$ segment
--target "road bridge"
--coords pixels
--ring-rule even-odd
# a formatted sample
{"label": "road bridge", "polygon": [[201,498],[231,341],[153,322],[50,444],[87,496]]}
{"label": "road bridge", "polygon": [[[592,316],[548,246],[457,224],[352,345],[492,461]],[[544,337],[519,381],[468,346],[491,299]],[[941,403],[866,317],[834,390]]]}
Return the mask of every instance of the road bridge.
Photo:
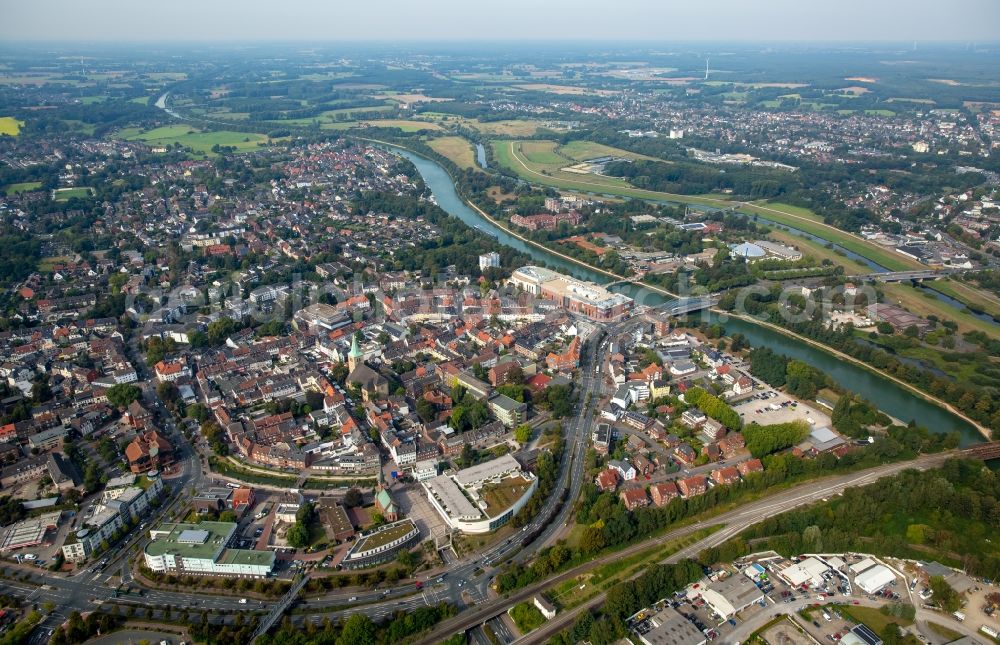
{"label": "road bridge", "polygon": [[965,269],[953,268],[942,268],[940,269],[929,269],[862,274],[847,276],[851,279],[864,282],[884,282],[882,283],[912,281],[935,280],[963,271]]}
{"label": "road bridge", "polygon": [[720,296],[716,294],[700,297],[689,297],[672,300],[652,308],[654,311],[658,311],[666,314],[669,316],[680,316],[710,308],[718,304]]}

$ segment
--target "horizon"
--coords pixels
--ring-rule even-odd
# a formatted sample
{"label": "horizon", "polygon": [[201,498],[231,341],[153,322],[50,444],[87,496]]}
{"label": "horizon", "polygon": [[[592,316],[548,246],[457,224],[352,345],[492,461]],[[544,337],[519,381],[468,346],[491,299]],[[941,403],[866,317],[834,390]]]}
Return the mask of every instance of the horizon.
{"label": "horizon", "polygon": [[188,44],[320,42],[324,43],[397,42],[436,43],[465,42],[627,42],[690,43],[694,42],[765,43],[961,43],[998,42],[1000,4],[990,0],[955,0],[946,7],[930,0],[842,0],[836,3],[801,3],[794,0],[765,0],[751,4],[736,0],[709,0],[696,7],[623,0],[613,10],[593,0],[570,3],[558,0],[543,4],[522,0],[512,0],[503,8],[482,8],[457,0],[440,0],[429,7],[397,0],[379,0],[363,6],[328,5],[310,0],[288,0],[277,6],[266,0],[202,3],[191,0],[176,0],[152,21],[147,5],[121,0],[105,0],[99,6],[66,0],[44,0],[7,7],[0,35],[7,43],[92,43],[151,44],[167,42]]}

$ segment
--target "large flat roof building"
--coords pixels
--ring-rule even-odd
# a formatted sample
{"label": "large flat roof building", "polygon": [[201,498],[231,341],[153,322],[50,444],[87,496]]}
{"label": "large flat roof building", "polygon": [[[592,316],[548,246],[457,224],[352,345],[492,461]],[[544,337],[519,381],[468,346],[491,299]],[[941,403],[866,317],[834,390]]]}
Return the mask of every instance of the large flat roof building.
{"label": "large flat roof building", "polygon": [[164,524],[150,531],[151,540],[144,550],[145,563],[153,571],[223,576],[260,577],[266,576],[274,569],[275,552],[226,548],[235,533],[238,524],[227,522],[201,522],[196,524],[186,523]]}
{"label": "large flat roof building", "polygon": [[492,531],[507,523],[525,505],[537,486],[537,479],[530,473],[523,472],[518,461],[508,454],[499,458],[470,467],[449,475],[441,475],[422,482],[429,501],[450,527],[466,533],[484,533]]}
{"label": "large flat roof building", "polygon": [[515,270],[510,279],[512,284],[534,295],[555,301],[569,311],[580,314],[594,320],[612,320],[618,318],[631,309],[634,300],[625,295],[614,293],[597,284],[576,279],[545,268],[534,266],[526,266]]}
{"label": "large flat roof building", "polygon": [[707,641],[706,636],[689,620],[672,607],[668,606],[661,611],[652,616],[649,620],[652,627],[649,631],[639,634],[639,639],[646,645],[704,645]]}

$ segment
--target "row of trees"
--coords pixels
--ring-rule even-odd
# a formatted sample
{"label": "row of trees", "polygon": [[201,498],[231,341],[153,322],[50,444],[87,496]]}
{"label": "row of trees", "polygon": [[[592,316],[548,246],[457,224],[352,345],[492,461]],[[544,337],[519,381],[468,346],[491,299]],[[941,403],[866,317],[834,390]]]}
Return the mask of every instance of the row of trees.
{"label": "row of trees", "polygon": [[684,560],[677,564],[655,565],[649,568],[635,580],[618,583],[608,591],[605,602],[598,613],[584,612],[570,630],[559,633],[548,642],[554,645],[569,645],[586,640],[596,645],[607,645],[625,637],[628,632],[625,620],[641,609],[649,606],[700,579],[703,574],[701,566],[693,560]]}
{"label": "row of trees", "polygon": [[[271,635],[264,635],[257,641],[264,645],[311,645],[316,643],[330,645],[388,645],[402,642],[406,639],[429,629],[438,623],[456,614],[457,610],[452,605],[441,603],[431,607],[421,607],[406,611],[399,611],[377,624],[364,613],[354,613],[344,620],[335,623],[328,621],[319,627],[308,620],[303,627],[295,626],[286,618],[279,630]],[[447,645],[456,645],[464,642],[464,634],[443,642]]]}
{"label": "row of trees", "polygon": [[[971,574],[994,579],[1000,576],[1000,550],[987,540],[1000,531],[1000,474],[984,467],[981,461],[952,459],[938,469],[926,472],[908,471],[868,486],[847,489],[840,498],[766,519],[743,533],[741,538],[754,542],[755,550],[772,549],[789,556],[805,552],[838,552],[859,550],[872,553],[925,560],[930,558],[961,567]],[[886,517],[908,518],[906,522],[885,522]]]}
{"label": "row of trees", "polygon": [[522,587],[606,549],[650,537],[679,521],[695,516],[719,505],[755,497],[767,489],[790,482],[807,480],[818,475],[852,471],[894,461],[916,458],[917,454],[936,452],[955,447],[960,439],[957,433],[946,435],[931,433],[926,428],[894,426],[864,450],[851,451],[839,458],[827,452],[813,459],[804,459],[785,452],[761,457],[765,472],[750,475],[736,484],[712,487],[705,494],[687,499],[676,498],[665,506],[642,508],[629,512],[615,493],[601,491],[591,482],[583,486],[577,508],[577,522],[585,527],[577,546],[559,545],[540,551],[530,565],[510,565],[495,577],[497,590],[502,593]]}
{"label": "row of trees", "polygon": [[737,430],[742,426],[742,422],[737,412],[716,396],[699,387],[692,387],[685,392],[684,397],[685,404],[699,408],[709,417],[721,423],[730,429]]}
{"label": "row of trees", "polygon": [[743,432],[747,448],[754,457],[762,457],[795,445],[804,439],[809,434],[810,430],[808,423],[800,419],[791,422],[767,425],[759,425],[754,423],[746,427]]}

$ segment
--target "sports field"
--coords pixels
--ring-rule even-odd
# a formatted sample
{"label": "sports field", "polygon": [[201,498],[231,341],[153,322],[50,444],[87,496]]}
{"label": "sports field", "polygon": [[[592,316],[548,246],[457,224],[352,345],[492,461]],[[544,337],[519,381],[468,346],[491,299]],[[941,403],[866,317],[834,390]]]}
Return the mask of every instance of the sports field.
{"label": "sports field", "polygon": [[71,188],[60,188],[55,191],[55,201],[65,201],[71,198],[84,198],[89,197],[92,193],[91,188],[87,187],[75,187]]}
{"label": "sports field", "polygon": [[8,185],[4,187],[3,192],[8,195],[19,194],[17,193],[28,192],[40,188],[43,183],[39,181],[33,182],[25,182],[8,184]]}
{"label": "sports field", "polygon": [[0,117],[0,135],[17,136],[24,124],[23,122],[9,116]]}
{"label": "sports field", "polygon": [[431,139],[427,142],[432,149],[454,162],[458,167],[463,169],[470,168],[477,168],[474,150],[472,144],[467,140],[459,136],[448,136]]}

